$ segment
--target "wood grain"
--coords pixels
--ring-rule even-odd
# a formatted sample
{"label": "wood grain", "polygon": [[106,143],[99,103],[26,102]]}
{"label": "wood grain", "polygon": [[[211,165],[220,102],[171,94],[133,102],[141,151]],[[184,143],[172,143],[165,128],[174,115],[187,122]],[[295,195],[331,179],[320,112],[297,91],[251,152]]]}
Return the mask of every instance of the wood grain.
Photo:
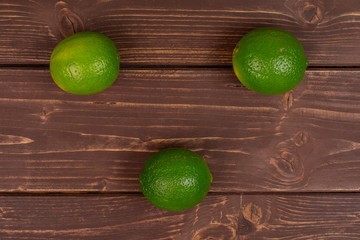
{"label": "wood grain", "polygon": [[359,133],[360,99],[357,93],[360,88],[359,71],[318,70],[314,69],[307,71],[304,81],[294,90],[284,95],[274,96],[261,95],[248,90],[238,82],[231,69],[122,69],[118,80],[112,87],[100,94],[89,96],[78,96],[65,93],[54,84],[47,69],[30,69],[24,70],[4,68],[0,73],[0,191],[7,192],[87,191],[122,192],[139,192],[138,177],[145,160],[156,151],[169,147],[183,147],[196,151],[206,159],[214,176],[211,192],[276,191],[358,191],[360,187]]}
{"label": "wood grain", "polygon": [[93,0],[86,1],[68,0],[60,1],[50,0],[3,0],[0,4],[0,64],[48,64],[52,50],[59,41],[75,32],[87,30],[102,32],[115,41],[121,56],[121,65],[173,65],[230,66],[232,51],[236,44],[242,36],[254,28],[266,26],[278,27],[288,30],[297,36],[304,45],[305,52],[312,66],[360,66],[360,51],[357,46],[360,39],[359,31],[360,25],[360,3],[356,0],[329,1],[317,0],[278,0],[268,1],[258,0],[244,1],[230,0],[182,1],[172,0],[150,1],[119,1],[111,0],[107,1]]}
{"label": "wood grain", "polygon": [[161,210],[151,205],[141,194],[119,196],[115,195],[41,196],[0,196],[0,239],[123,239],[129,240],[154,239],[196,240],[211,239],[223,240],[248,239],[280,239],[285,240],[316,239],[360,239],[360,225],[360,202],[358,194],[281,194],[275,195],[271,194],[231,195],[222,196],[208,195],[202,203],[192,209],[181,212],[170,212]]}
{"label": "wood grain", "polygon": [[[151,205],[141,194],[128,196],[99,196],[85,195],[71,196],[9,197],[0,197],[0,239],[122,239],[126,240],[157,239],[191,239],[201,229],[214,221],[218,221],[219,229],[232,230],[232,226],[228,226],[228,220],[239,208],[239,196],[224,197],[220,196],[208,197],[198,206],[184,212],[170,212],[159,209]],[[219,236],[233,236],[228,232],[222,232]]]}
{"label": "wood grain", "polygon": [[291,194],[247,195],[243,196],[241,207],[241,216],[243,219],[239,232],[246,235],[241,239],[279,239],[283,240],[324,239],[330,240],[337,239],[359,239],[360,235],[359,224],[360,224],[359,211],[359,194],[331,194]]}

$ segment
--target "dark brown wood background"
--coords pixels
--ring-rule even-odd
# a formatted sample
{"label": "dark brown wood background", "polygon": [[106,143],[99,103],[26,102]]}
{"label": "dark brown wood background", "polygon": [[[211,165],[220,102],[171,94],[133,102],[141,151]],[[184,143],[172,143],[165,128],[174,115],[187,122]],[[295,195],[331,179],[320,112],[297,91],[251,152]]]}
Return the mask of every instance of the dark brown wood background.
{"label": "dark brown wood background", "polygon": [[[152,1],[78,0],[1,0],[0,5],[0,239],[186,239],[201,240],[256,239],[360,239],[360,47],[360,2],[356,0],[254,0],[248,1],[224,0],[181,1],[175,0]],[[231,66],[232,50],[240,38],[250,30],[264,26],[280,27],[293,33],[302,42],[310,64],[301,85],[286,94],[275,96],[264,96],[248,90],[236,79]],[[185,212],[168,212],[155,208],[141,195],[138,179],[143,164],[152,153],[168,147],[184,147],[197,152],[206,159],[214,178],[209,194],[201,204]],[[58,42],[71,34],[85,30],[101,32],[113,39],[120,53],[121,65],[120,75],[114,85],[102,93],[89,96],[78,96],[65,93],[54,84],[49,73],[49,60],[52,50]]]}

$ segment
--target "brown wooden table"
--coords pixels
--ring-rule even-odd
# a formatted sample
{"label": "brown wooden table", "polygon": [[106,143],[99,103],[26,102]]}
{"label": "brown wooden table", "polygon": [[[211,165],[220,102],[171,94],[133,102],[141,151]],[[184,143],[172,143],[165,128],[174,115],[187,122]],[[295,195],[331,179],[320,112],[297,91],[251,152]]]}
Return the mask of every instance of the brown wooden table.
{"label": "brown wooden table", "polygon": [[[67,1],[44,0],[0,0],[0,239],[132,239],[136,240],[163,239],[225,240],[230,239],[360,239],[360,2],[356,0],[203,0],[199,1],[155,0],[122,1],[108,0]],[[291,92],[276,96],[264,96],[248,90],[240,84],[233,72],[231,64],[232,50],[240,38],[250,30],[263,26],[279,27],[292,32],[302,42],[310,64],[302,83]],[[192,209],[181,212],[163,211],[151,205],[140,192],[138,177],[145,160],[155,152],[166,147],[184,147],[195,151],[206,159],[214,178],[210,192],[203,202]],[[121,57],[120,75],[114,85],[102,93],[89,96],[78,96],[65,93],[54,84],[49,73],[49,59],[54,46],[66,36],[85,30],[102,32],[115,41]]]}

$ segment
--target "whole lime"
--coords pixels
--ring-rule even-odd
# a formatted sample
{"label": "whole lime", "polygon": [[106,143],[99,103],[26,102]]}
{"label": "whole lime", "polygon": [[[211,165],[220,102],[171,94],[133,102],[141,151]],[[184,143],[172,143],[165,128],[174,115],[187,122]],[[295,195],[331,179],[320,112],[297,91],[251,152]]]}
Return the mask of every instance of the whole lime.
{"label": "whole lime", "polygon": [[203,158],[196,153],[186,149],[178,148],[169,148],[156,153],[147,160],[140,175],[140,186],[143,193],[148,200],[154,205],[162,209],[173,211],[182,211],[193,207],[202,201],[207,194],[212,181],[212,177],[207,164]]}
{"label": "whole lime", "polygon": [[119,73],[119,66],[120,60],[118,51],[113,41],[105,35],[95,32],[79,32],[68,37],[59,43],[53,50],[50,61],[50,72],[53,79],[58,86],[65,91],[74,94],[84,95],[97,93],[102,91],[111,86],[116,79]]}
{"label": "whole lime", "polygon": [[308,61],[304,54],[303,47],[297,38],[289,32],[277,28],[266,27],[254,29],[241,38],[234,50],[232,59],[234,72],[243,85],[250,89],[259,93],[270,95],[281,94],[286,92],[296,87],[302,80],[306,69],[308,65]]}

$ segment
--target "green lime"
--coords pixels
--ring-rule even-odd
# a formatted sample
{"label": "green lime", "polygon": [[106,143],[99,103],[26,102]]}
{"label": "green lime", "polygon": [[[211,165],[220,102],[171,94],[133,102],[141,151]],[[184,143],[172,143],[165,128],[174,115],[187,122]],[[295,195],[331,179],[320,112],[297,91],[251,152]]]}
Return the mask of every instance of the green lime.
{"label": "green lime", "polygon": [[308,65],[308,61],[304,54],[303,47],[296,37],[290,33],[284,30],[275,28],[266,27],[253,30],[241,38],[234,50],[232,59],[234,72],[243,85],[250,89],[259,93],[270,95],[281,94],[286,92],[296,87],[302,80],[306,69]]}
{"label": "green lime", "polygon": [[176,148],[169,148],[156,153],[147,160],[140,176],[140,186],[143,193],[148,200],[154,205],[162,209],[173,211],[182,211],[193,207],[202,201],[207,194],[212,181],[212,177],[207,164],[201,156],[196,153],[186,149]]}
{"label": "green lime", "polygon": [[103,34],[95,32],[79,32],[68,37],[59,43],[53,50],[50,61],[50,72],[53,79],[58,86],[65,91],[70,93],[84,95],[100,92],[111,86],[116,79],[119,73],[119,62],[120,64],[119,54],[113,41]]}

